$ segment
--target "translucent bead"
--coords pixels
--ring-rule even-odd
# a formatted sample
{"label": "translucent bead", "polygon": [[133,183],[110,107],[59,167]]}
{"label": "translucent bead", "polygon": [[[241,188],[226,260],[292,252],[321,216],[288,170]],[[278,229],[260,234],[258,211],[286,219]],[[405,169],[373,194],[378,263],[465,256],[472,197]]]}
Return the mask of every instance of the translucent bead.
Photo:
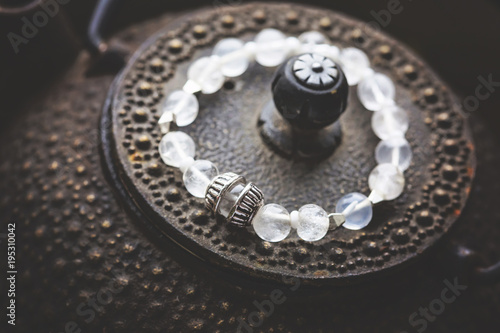
{"label": "translucent bead", "polygon": [[185,173],[188,168],[193,165],[195,161],[194,158],[190,157],[187,157],[180,162],[179,163],[179,168],[182,173]]}
{"label": "translucent bead", "polygon": [[302,43],[295,37],[288,37],[286,40],[286,52],[289,54],[297,54],[301,52]]}
{"label": "translucent bead", "polygon": [[336,61],[339,59],[340,51],[341,50],[337,47],[332,45],[323,44],[319,44],[321,45],[314,45],[312,51],[314,53],[316,53],[324,56]]}
{"label": "translucent bead", "polygon": [[268,204],[259,209],[252,222],[253,227],[257,235],[263,240],[271,242],[277,242],[281,241],[287,237],[291,230],[291,222],[289,212],[283,207],[276,204]]}
{"label": "translucent bead", "polygon": [[184,85],[182,89],[187,93],[193,94],[197,93],[201,91],[201,87],[197,82],[188,79]]}
{"label": "translucent bead", "polygon": [[376,160],[379,164],[390,163],[398,167],[400,171],[405,171],[410,165],[412,158],[412,151],[410,146],[408,142],[405,138],[401,137],[393,137],[379,142],[376,148],[375,152],[375,156]]}
{"label": "translucent bead", "polygon": [[197,60],[189,67],[188,72],[188,79],[193,81],[197,83],[201,88],[202,93],[207,94],[211,94],[216,92],[223,86],[224,82],[224,76],[221,71],[219,67],[220,63],[220,58],[214,55],[210,57],[203,57]]}
{"label": "translucent bead", "polygon": [[394,136],[404,137],[406,132],[409,127],[409,119],[406,111],[395,105],[384,106],[380,111],[374,113],[372,117],[372,128],[374,132],[380,139],[384,140]]}
{"label": "translucent bead", "polygon": [[159,152],[161,157],[165,164],[174,167],[180,167],[182,161],[189,157],[193,158],[195,154],[195,144],[192,138],[184,132],[180,132],[174,131],[166,134],[161,140],[159,146]]}
{"label": "translucent bead", "polygon": [[[301,44],[300,49],[297,53],[296,51],[297,54],[312,53],[318,53],[320,52],[315,52],[315,47],[318,45],[312,44]],[[324,54],[319,53],[322,55]]]}
{"label": "translucent bead", "polygon": [[242,40],[235,38],[226,38],[217,43],[213,50],[213,54],[220,57],[222,64],[220,68],[223,75],[227,77],[236,77],[242,75],[246,71],[249,66],[249,60],[244,48],[244,44]]}
{"label": "translucent bead", "polygon": [[342,68],[346,76],[349,85],[352,86],[356,85],[363,78],[372,71],[370,67],[370,63],[368,58],[366,54],[362,51],[356,48],[344,48],[340,53],[339,59],[342,65]]}
{"label": "translucent bead", "polygon": [[385,200],[375,191],[371,191],[371,192],[368,198],[372,203],[374,205],[379,203]]}
{"label": "translucent bead", "polygon": [[370,75],[361,80],[358,85],[358,97],[365,108],[371,111],[379,111],[385,106],[394,104],[395,92],[395,87],[391,79],[386,75],[379,73],[375,73]]}
{"label": "translucent bead", "polygon": [[348,229],[353,230],[358,230],[363,228],[367,226],[370,222],[372,218],[373,214],[372,205],[370,201],[366,196],[360,193],[354,192],[355,193],[350,193],[342,197],[338,202],[336,206],[336,212],[344,215],[346,220],[343,226]]}
{"label": "translucent bead", "polygon": [[325,236],[328,231],[329,227],[329,220],[328,215],[325,210],[318,206],[313,204],[309,204],[304,206],[299,209],[299,223],[297,229],[297,233],[299,237],[306,241],[316,241],[321,239]]}
{"label": "translucent bead", "polygon": [[170,94],[161,106],[162,114],[171,113],[175,115],[175,121],[177,125],[181,127],[186,126],[192,123],[196,118],[198,114],[199,108],[199,104],[197,98],[192,94],[186,92],[182,90],[176,90]]}
{"label": "translucent bead", "polygon": [[394,164],[384,163],[386,164],[381,164],[374,168],[370,174],[368,180],[369,186],[371,190],[376,192],[383,200],[392,200],[396,198],[403,192],[405,181],[404,177],[401,171]]}
{"label": "translucent bead", "polygon": [[169,112],[166,112],[162,114],[158,122],[160,129],[161,133],[164,134],[168,133],[170,130],[171,124],[175,122],[175,116],[173,113]]}
{"label": "translucent bead", "polygon": [[299,212],[296,210],[295,210],[290,213],[291,223],[292,228],[297,229],[299,224]]}
{"label": "translucent bead", "polygon": [[267,67],[274,67],[280,65],[286,59],[287,55],[287,50],[284,46],[286,45],[286,37],[281,31],[274,29],[263,29],[255,38],[255,43],[257,44],[256,57],[256,61],[261,65]]}
{"label": "translucent bead", "polygon": [[249,60],[251,60],[255,59],[256,52],[257,50],[257,45],[255,42],[251,41],[249,42],[247,42],[244,46],[244,51]]}
{"label": "translucent bead", "polygon": [[221,200],[219,208],[219,212],[222,216],[226,218],[230,215],[231,211],[236,204],[237,201],[240,195],[243,191],[245,187],[245,184],[239,183],[238,183],[229,191],[225,193]]}
{"label": "translucent bead", "polygon": [[218,175],[218,170],[215,165],[211,162],[206,160],[197,160],[186,170],[183,176],[183,181],[185,186],[189,193],[196,197],[201,198],[205,198],[206,190],[213,178]]}
{"label": "translucent bead", "polygon": [[309,31],[301,34],[298,38],[301,43],[308,44],[324,44],[328,43],[328,41],[326,37],[321,33],[317,31]]}

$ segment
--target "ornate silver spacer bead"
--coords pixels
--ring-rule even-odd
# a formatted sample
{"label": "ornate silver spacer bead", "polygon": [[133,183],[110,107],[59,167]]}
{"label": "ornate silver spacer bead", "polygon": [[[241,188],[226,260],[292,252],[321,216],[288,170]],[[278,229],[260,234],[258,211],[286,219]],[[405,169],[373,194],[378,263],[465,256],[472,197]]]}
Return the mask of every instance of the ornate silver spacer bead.
{"label": "ornate silver spacer bead", "polygon": [[227,219],[229,223],[244,227],[251,225],[252,220],[255,215],[259,209],[263,206],[264,202],[264,196],[261,190],[252,183],[249,183],[241,193],[235,205],[231,211]]}

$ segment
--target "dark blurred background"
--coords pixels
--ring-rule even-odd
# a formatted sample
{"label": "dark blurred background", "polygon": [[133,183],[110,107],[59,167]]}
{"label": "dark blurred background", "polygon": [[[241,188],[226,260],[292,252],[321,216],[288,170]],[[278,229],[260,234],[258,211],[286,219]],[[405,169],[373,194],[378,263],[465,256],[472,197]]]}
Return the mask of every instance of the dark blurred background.
{"label": "dark blurred background", "polygon": [[[479,83],[478,76],[487,78],[490,74],[495,82],[500,80],[500,0],[400,0],[399,12],[388,19],[381,11],[387,12],[390,0],[367,0],[332,1],[310,0],[306,4],[328,7],[368,22],[375,21],[376,12],[387,24],[381,28],[413,49],[452,87],[462,100],[469,95],[473,96]],[[16,55],[8,39],[8,32],[20,32],[23,24],[22,15],[0,14],[0,87],[1,123],[5,125],[21,104],[41,89],[71,62],[85,43],[87,27],[97,0],[60,0],[62,10],[42,28],[35,37],[26,44],[21,44]],[[151,0],[121,0],[110,21],[107,35],[111,36],[125,26],[173,11],[184,11],[203,6],[238,5],[246,0],[193,0],[173,1]],[[475,113],[485,118],[494,131],[498,123],[500,107],[500,88],[479,104]],[[0,6],[7,9],[32,3],[37,10],[38,0],[0,0]]]}

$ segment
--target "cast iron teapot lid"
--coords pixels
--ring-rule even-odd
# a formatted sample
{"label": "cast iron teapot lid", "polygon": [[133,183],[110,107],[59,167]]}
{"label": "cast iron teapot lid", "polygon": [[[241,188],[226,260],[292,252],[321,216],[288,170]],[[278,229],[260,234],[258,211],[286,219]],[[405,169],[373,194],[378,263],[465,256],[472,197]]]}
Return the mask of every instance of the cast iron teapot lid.
{"label": "cast iron teapot lid", "polygon": [[[258,9],[255,5],[224,9],[224,16],[215,10],[200,11],[166,27],[147,41],[133,57],[112,86],[102,121],[103,144],[106,166],[125,202],[135,207],[143,223],[200,258],[220,267],[261,279],[280,281],[285,277],[295,277],[314,285],[343,284],[374,276],[400,266],[419,256],[441,238],[455,222],[466,202],[475,170],[474,148],[467,124],[453,95],[432,71],[408,49],[384,34],[367,29],[359,22],[335,13],[298,6],[285,13],[280,5],[261,4]],[[357,231],[340,229],[316,243],[305,242],[295,235],[280,243],[269,243],[258,238],[249,230],[235,228],[212,216],[204,207],[203,201],[190,195],[182,185],[182,172],[162,163],[158,150],[162,134],[157,123],[161,114],[160,105],[168,93],[184,85],[188,66],[196,59],[209,54],[216,43],[224,37],[237,37],[247,41],[264,28],[276,28],[293,37],[309,30],[318,30],[339,47],[356,46],[368,55],[374,68],[392,78],[396,85],[398,103],[408,112],[411,123],[407,136],[414,153],[412,165],[406,173],[406,187],[402,197],[375,207],[375,218],[367,228]],[[369,193],[366,178],[376,163],[372,154],[378,141],[370,128],[371,114],[364,109],[353,90],[349,92],[347,107],[339,120],[342,131],[332,150],[325,156],[310,159],[280,151],[266,140],[266,118],[261,118],[272,98],[271,82],[276,69],[252,65],[241,78],[227,79],[222,90],[215,94],[199,96],[200,112],[196,121],[183,130],[196,140],[198,156],[209,159],[218,165],[219,169],[238,172],[258,185],[270,202],[278,202],[292,211],[307,203],[313,202],[333,212],[334,204],[343,194],[355,191]],[[267,138],[273,135],[267,127]]]}

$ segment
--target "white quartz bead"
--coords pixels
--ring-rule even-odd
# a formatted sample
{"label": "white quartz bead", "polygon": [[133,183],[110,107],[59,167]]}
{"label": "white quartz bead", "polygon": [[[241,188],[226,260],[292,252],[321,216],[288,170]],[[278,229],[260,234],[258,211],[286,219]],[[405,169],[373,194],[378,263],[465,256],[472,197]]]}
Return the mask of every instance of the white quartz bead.
{"label": "white quartz bead", "polygon": [[244,48],[245,53],[249,60],[254,60],[256,55],[257,48],[257,44],[253,41],[252,41],[245,43]]}
{"label": "white quartz bead", "polygon": [[309,204],[304,206],[299,209],[299,221],[297,229],[297,233],[299,237],[306,241],[317,241],[321,239],[325,236],[328,231],[329,227],[329,220],[328,215],[325,210],[318,206],[313,204]]}
{"label": "white quartz bead", "polygon": [[224,82],[224,76],[220,68],[220,57],[213,55],[209,57],[203,57],[197,60],[189,67],[188,72],[188,79],[193,81],[197,83],[201,88],[202,93],[207,94],[211,94],[216,92],[223,86]]}
{"label": "white quartz bead", "polygon": [[286,52],[289,54],[297,54],[301,52],[302,43],[295,37],[287,37],[286,42]]}
{"label": "white quartz bead", "polygon": [[226,38],[218,42],[214,48],[213,54],[220,57],[221,62],[221,66],[220,68],[223,75],[227,77],[236,77],[241,75],[248,69],[249,65],[249,60],[244,48],[244,42],[237,38]]}
{"label": "white quartz bead", "polygon": [[390,163],[398,167],[400,171],[405,171],[410,165],[412,158],[412,151],[410,146],[408,142],[405,138],[396,136],[379,142],[376,148],[375,152],[375,156],[376,160],[379,164]]}
{"label": "white quartz bead", "polygon": [[362,51],[356,48],[350,47],[342,50],[339,57],[342,67],[349,85],[352,86],[356,85],[362,79],[366,76],[372,73],[369,60],[366,54]]}
{"label": "white quartz bead", "polygon": [[288,51],[286,47],[286,37],[281,31],[274,29],[265,29],[256,35],[255,39],[256,47],[257,47],[256,54],[256,61],[261,65],[267,67],[274,67],[280,65],[286,59]]}
{"label": "white quartz bead", "polygon": [[182,89],[184,91],[187,93],[193,94],[197,93],[201,91],[201,87],[197,82],[188,79],[184,85]]}
{"label": "white quartz bead", "polygon": [[312,50],[311,52],[319,54],[329,58],[335,61],[338,61],[340,53],[340,49],[338,47],[331,45],[325,44],[321,44],[319,45],[313,45]]}
{"label": "white quartz bead", "polygon": [[291,223],[291,225],[293,229],[297,229],[299,224],[299,212],[296,210],[295,210],[290,213]]}
{"label": "white quartz bead", "polygon": [[197,160],[184,172],[183,179],[184,184],[189,193],[196,197],[201,198],[205,197],[207,187],[209,186],[213,178],[215,178],[218,174],[218,170],[216,166],[211,162],[206,160]]}
{"label": "white quartz bead", "polygon": [[383,200],[392,200],[398,197],[403,191],[405,183],[404,177],[402,173],[397,166],[389,163],[384,163],[386,164],[381,164],[374,168],[370,174],[368,180],[369,186],[371,190],[376,192]]}
{"label": "white quartz bead", "polygon": [[298,38],[301,43],[308,44],[324,44],[328,43],[328,41],[326,37],[321,33],[317,31],[309,31],[301,34]]}
{"label": "white quartz bead", "polygon": [[355,193],[350,193],[342,197],[338,202],[336,206],[336,212],[344,215],[346,220],[342,227],[352,230],[357,230],[361,229],[365,227],[369,224],[371,220],[373,215],[372,204],[368,198],[364,195],[360,193],[354,192]]}
{"label": "white quartz bead", "polygon": [[300,49],[296,54],[313,53],[317,53],[322,55],[324,55],[318,52],[315,52],[315,47],[318,45],[314,44],[301,44]]}
{"label": "white quartz bead", "polygon": [[253,219],[252,225],[257,235],[263,240],[271,242],[277,242],[281,241],[287,237],[291,230],[291,224],[290,215],[284,207],[276,204],[269,204],[260,208]]}
{"label": "white quartz bead", "polygon": [[175,116],[173,113],[169,112],[164,112],[161,116],[158,122],[160,129],[161,133],[164,134],[168,133],[170,131],[171,125],[171,124],[175,122]]}
{"label": "white quartz bead", "polygon": [[374,205],[379,203],[385,200],[375,191],[371,191],[370,196],[369,194],[368,198],[371,202]]}
{"label": "white quartz bead", "polygon": [[[198,114],[199,108],[199,104],[197,98],[192,94],[186,92],[182,90],[176,90],[170,94],[161,106],[162,114],[170,113],[175,115],[175,121],[177,125],[181,127],[186,126],[192,123],[196,118]],[[161,124],[161,117],[159,122]]]}
{"label": "white quartz bead", "polygon": [[174,131],[166,134],[161,140],[159,146],[159,152],[161,157],[165,164],[174,167],[180,167],[182,161],[189,157],[193,158],[195,154],[195,144],[193,140],[190,136],[183,132]]}
{"label": "white quartz bead", "polygon": [[386,75],[379,73],[375,73],[372,75],[367,76],[359,82],[357,90],[360,101],[364,106],[367,109],[371,111],[379,111],[385,106],[394,104],[395,92],[395,87],[391,79]]}
{"label": "white quartz bead", "polygon": [[384,140],[394,136],[404,137],[406,132],[409,127],[409,119],[406,111],[402,109],[396,105],[389,105],[384,107],[379,111],[375,112],[372,117],[372,128],[374,132],[380,139]]}
{"label": "white quartz bead", "polygon": [[194,158],[190,157],[187,157],[180,162],[179,163],[179,167],[180,171],[184,174],[189,167],[193,165],[195,161]]}

